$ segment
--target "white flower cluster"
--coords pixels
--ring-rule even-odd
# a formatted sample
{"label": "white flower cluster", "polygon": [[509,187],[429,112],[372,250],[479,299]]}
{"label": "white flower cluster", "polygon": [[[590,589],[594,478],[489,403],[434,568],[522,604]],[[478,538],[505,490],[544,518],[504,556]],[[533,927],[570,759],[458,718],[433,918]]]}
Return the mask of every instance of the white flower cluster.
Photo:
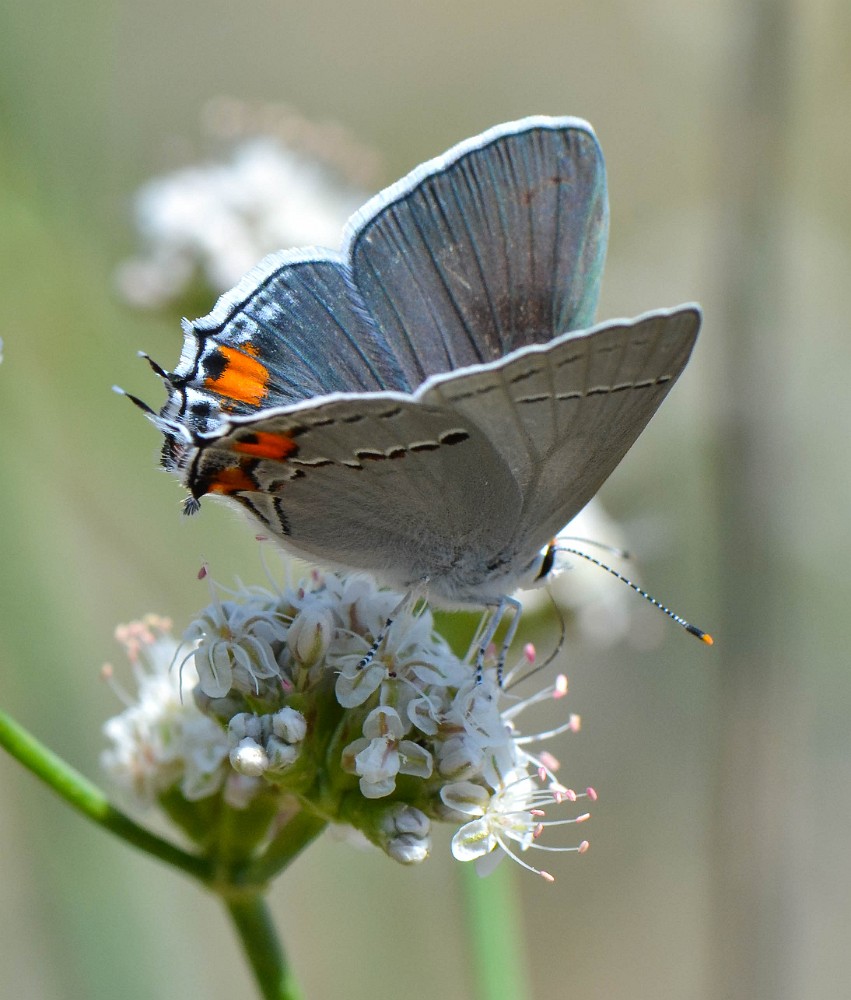
{"label": "white flower cluster", "polygon": [[[155,620],[123,630],[132,660],[148,664],[137,672],[140,700],[106,726],[114,747],[104,756],[107,767],[146,802],[178,789],[187,798],[226,793],[233,781],[247,803],[252,794],[280,794],[282,813],[292,814],[293,804],[329,822],[351,824],[398,861],[413,864],[429,856],[431,819],[462,823],[452,843],[455,858],[466,861],[509,852],[527,869],[551,877],[519,858],[548,826],[582,821],[587,815],[550,821],[547,807],[576,801],[579,796],[556,780],[554,758],[530,752],[531,741],[578,728],[578,718],[569,714],[558,727],[537,736],[521,735],[516,724],[519,713],[533,704],[565,696],[564,678],[522,700],[497,685],[493,668],[477,684],[472,663],[458,657],[436,631],[428,608],[412,614],[398,595],[379,589],[366,577],[314,573],[307,584],[277,592],[248,588],[213,601],[186,630],[183,641],[192,647],[180,655]],[[521,668],[530,669],[535,653],[527,647]],[[177,675],[183,674],[185,699],[179,699]],[[163,665],[177,660],[171,675]]]}

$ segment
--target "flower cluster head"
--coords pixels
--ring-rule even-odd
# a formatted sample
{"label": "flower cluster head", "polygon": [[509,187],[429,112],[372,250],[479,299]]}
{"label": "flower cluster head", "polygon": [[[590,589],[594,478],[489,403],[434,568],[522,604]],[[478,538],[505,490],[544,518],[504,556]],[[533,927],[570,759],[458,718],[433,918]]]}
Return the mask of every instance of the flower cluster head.
{"label": "flower cluster head", "polygon": [[[429,856],[432,820],[458,824],[451,851],[458,860],[478,860],[485,866],[506,853],[546,879],[549,874],[525,861],[526,849],[583,850],[588,846],[546,846],[537,842],[547,827],[582,821],[588,814],[550,817],[552,808],[594,795],[591,789],[578,795],[557,780],[555,758],[532,750],[535,740],[578,728],[578,717],[568,714],[549,732],[523,736],[517,725],[520,714],[535,703],[562,698],[567,692],[564,677],[521,700],[508,682],[500,686],[492,662],[478,680],[470,656],[459,658],[436,630],[429,608],[413,611],[397,594],[382,590],[366,577],[314,573],[305,583],[282,590],[243,589],[226,593],[214,587],[214,599],[185,630],[182,647],[170,638],[165,622],[152,618],[120,630],[137,675],[140,698],[105,727],[112,745],[103,758],[108,770],[143,802],[159,801],[192,837],[220,799],[255,831],[242,839],[255,854],[273,837],[285,836],[287,820],[302,812],[320,821],[352,826],[396,860],[410,865]],[[530,668],[535,652],[527,646],[519,669]]]}

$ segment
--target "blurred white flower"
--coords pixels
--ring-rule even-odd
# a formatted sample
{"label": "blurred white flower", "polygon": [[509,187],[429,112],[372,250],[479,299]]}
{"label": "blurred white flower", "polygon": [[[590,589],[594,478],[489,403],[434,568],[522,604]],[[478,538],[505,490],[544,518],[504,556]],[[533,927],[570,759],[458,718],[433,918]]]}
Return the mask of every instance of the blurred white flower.
{"label": "blurred white flower", "polygon": [[[569,632],[580,640],[601,648],[608,648],[625,639],[640,647],[653,647],[663,633],[664,623],[655,616],[644,614],[643,602],[626,586],[598,567],[568,553],[557,555],[553,570],[547,578],[546,585],[523,593],[523,603],[525,612],[542,611],[554,603],[565,615]],[[582,550],[631,578],[637,577],[636,565],[622,554],[627,547],[624,529],[607,513],[598,499],[594,498],[558,535],[566,544]]]}
{"label": "blurred white flower", "polygon": [[181,683],[189,691],[198,679],[190,665],[180,673],[173,667],[178,646],[170,634],[170,624],[167,619],[149,615],[141,621],[118,627],[115,635],[124,646],[133,668],[137,689],[136,699],[125,697],[127,708],[104,725],[104,732],[111,746],[102,753],[101,764],[117,785],[143,806],[149,806],[160,796],[178,787],[185,800],[193,801],[210,796],[220,790],[227,775],[225,767],[228,751],[227,737],[220,724],[200,712],[193,702],[181,697]]}
{"label": "blurred white flower", "polygon": [[364,192],[348,182],[332,167],[273,134],[239,138],[224,159],[189,166],[146,183],[135,197],[135,221],[142,245],[141,253],[121,263],[115,276],[120,293],[131,305],[156,309],[175,301],[199,278],[214,292],[222,292],[233,286],[257,261],[273,250],[295,246],[317,245],[338,248],[345,220],[364,200]]}

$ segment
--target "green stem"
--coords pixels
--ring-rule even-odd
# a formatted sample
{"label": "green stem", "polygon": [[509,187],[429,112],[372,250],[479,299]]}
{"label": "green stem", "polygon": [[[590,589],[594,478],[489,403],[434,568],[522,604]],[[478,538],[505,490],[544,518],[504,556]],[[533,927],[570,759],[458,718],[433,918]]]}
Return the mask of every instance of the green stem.
{"label": "green stem", "polygon": [[100,789],[45,746],[4,712],[0,711],[0,745],[81,814],[135,846],[196,878],[221,896],[230,914],[262,995],[267,1000],[300,1000],[301,995],[288,967],[265,901],[259,889],[228,896],[226,890],[236,874],[242,882],[256,885],[287,865],[326,825],[323,819],[301,812],[292,818],[272,855],[254,870],[250,865],[241,871],[235,870],[220,884],[226,891],[219,890],[219,880],[211,863],[186,852],[153,834],[113,807]]}
{"label": "green stem", "polygon": [[288,966],[284,952],[273,924],[267,903],[260,893],[251,893],[224,899],[258,986],[264,1000],[301,1000],[302,995]]}
{"label": "green stem", "polygon": [[506,997],[522,1000],[529,997],[529,977],[526,970],[521,931],[523,921],[519,903],[519,894],[513,884],[514,872],[505,864],[486,878],[479,878],[472,864],[460,865],[471,941],[477,1000],[502,1000]]}
{"label": "green stem", "polygon": [[268,846],[261,857],[253,861],[239,872],[240,880],[243,884],[256,885],[265,883],[287,867],[300,852],[321,833],[327,825],[327,820],[303,810],[287,820],[280,833]]}
{"label": "green stem", "polygon": [[208,862],[189,853],[158,837],[112,806],[104,792],[50,750],[4,712],[0,711],[0,745],[74,808],[95,823],[135,846],[207,884],[211,876],[211,868]]}

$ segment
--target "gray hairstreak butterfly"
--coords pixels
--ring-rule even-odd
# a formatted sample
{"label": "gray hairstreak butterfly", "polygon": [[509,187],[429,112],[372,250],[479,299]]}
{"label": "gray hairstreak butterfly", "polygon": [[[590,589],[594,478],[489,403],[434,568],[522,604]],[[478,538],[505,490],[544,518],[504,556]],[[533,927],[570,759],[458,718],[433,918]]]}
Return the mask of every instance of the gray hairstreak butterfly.
{"label": "gray hairstreak butterfly", "polygon": [[340,252],[312,248],[271,253],[201,319],[184,323],[185,341],[178,366],[171,374],[154,365],[170,393],[160,414],[145,409],[166,437],[161,461],[190,491],[184,510],[194,512],[205,494],[239,505],[293,553],[329,567],[367,571],[392,588],[450,605],[496,606],[488,641],[514,590],[544,575],[553,561],[549,542],[595,494],[651,418],[688,362],[702,316],[693,303],[593,326],[607,236],[608,210],[603,158],[591,126],[575,118],[532,117],[490,129],[422,165],[368,202],[349,222]]}

